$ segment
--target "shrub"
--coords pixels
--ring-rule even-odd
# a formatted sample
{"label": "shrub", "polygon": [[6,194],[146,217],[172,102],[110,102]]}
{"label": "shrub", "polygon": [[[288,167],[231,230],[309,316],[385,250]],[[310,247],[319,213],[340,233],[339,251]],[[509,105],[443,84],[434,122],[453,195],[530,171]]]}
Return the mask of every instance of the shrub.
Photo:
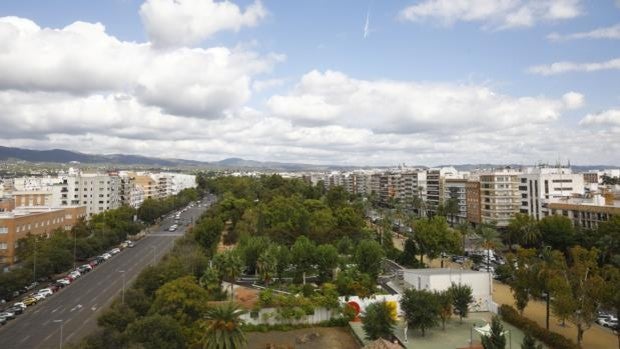
{"label": "shrub", "polygon": [[579,349],[579,346],[563,336],[554,332],[552,332],[540,326],[534,321],[521,316],[516,309],[511,306],[506,305],[502,305],[499,310],[499,313],[504,321],[513,325],[527,333],[529,332],[533,336],[544,343],[548,346],[555,349]]}

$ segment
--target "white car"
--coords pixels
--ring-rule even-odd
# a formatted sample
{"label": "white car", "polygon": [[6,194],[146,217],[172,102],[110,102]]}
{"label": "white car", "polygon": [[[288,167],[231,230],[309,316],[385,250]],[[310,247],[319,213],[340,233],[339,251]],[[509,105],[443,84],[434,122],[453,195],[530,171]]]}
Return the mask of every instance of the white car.
{"label": "white car", "polygon": [[119,248],[115,248],[111,250],[108,252],[112,255],[115,255],[119,253],[120,253],[120,249]]}
{"label": "white car", "polygon": [[75,279],[80,277],[81,275],[81,273],[79,271],[75,270],[69,273],[69,275]]}
{"label": "white car", "polygon": [[32,294],[31,297],[36,299],[38,301],[44,300],[46,297],[44,295],[40,294],[36,293],[38,294]]}
{"label": "white car", "polygon": [[71,282],[70,280],[66,278],[64,278],[56,280],[56,282],[62,284],[66,286],[70,284]]}
{"label": "white car", "polygon": [[49,288],[43,288],[45,289],[40,289],[38,292],[38,294],[43,295],[45,297],[47,297],[53,294],[53,291]]}
{"label": "white car", "polygon": [[23,309],[25,309],[28,307],[22,302],[17,302],[16,304],[15,302],[13,306],[15,307],[19,307]]}
{"label": "white car", "polygon": [[105,253],[100,256],[105,260],[107,260],[111,258],[113,256],[109,253]]}

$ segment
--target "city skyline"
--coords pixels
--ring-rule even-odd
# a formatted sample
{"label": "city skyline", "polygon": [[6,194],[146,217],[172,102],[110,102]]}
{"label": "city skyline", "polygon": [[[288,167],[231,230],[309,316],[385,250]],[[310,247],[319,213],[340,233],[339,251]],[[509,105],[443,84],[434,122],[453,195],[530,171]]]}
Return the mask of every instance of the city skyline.
{"label": "city skyline", "polygon": [[11,1],[0,3],[0,136],[5,146],[39,149],[59,148],[98,154],[119,153],[207,161],[236,157],[261,161],[355,165],[502,163],[534,164],[540,161],[553,163],[558,159],[584,165],[619,164],[620,132],[620,3],[614,1],[587,2],[578,0],[482,2],[465,0],[463,9],[446,0],[383,2],[320,2],[245,1],[223,2],[188,0],[116,0],[103,3]]}

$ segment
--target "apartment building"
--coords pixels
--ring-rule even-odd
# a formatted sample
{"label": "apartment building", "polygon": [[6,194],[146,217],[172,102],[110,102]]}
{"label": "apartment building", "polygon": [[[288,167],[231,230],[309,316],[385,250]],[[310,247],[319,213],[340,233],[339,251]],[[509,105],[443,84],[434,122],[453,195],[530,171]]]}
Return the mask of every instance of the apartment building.
{"label": "apartment building", "polygon": [[471,179],[466,182],[465,186],[466,190],[467,221],[471,224],[475,226],[479,225],[482,221],[481,214],[480,181]]}
{"label": "apartment building", "polygon": [[419,197],[422,201],[426,200],[426,190],[427,184],[426,180],[427,176],[425,171],[408,171],[400,174],[400,176],[396,196],[406,207],[410,207],[414,197]]}
{"label": "apartment building", "polygon": [[0,268],[6,268],[17,261],[15,250],[17,245],[18,240],[24,237],[28,234],[49,236],[54,230],[59,229],[69,230],[79,219],[86,216],[86,207],[80,207],[53,208],[37,207],[30,207],[28,208],[17,208],[10,212],[4,212],[0,213]]}
{"label": "apartment building", "polygon": [[457,213],[447,218],[454,224],[459,224],[467,221],[467,185],[468,181],[465,179],[451,179],[449,178],[444,180],[443,185],[443,196],[442,200],[444,204],[449,200],[455,200],[458,205],[458,209]]}
{"label": "apartment building", "polygon": [[521,198],[519,189],[521,172],[509,168],[480,174],[480,191],[481,223],[496,223],[498,227],[502,228],[507,226],[511,218],[520,211]]}
{"label": "apartment building", "polygon": [[562,215],[568,217],[573,223],[577,227],[585,229],[597,229],[599,224],[608,220],[615,216],[620,215],[620,200],[617,200],[611,192],[602,194],[592,195],[588,197],[576,198],[549,199],[548,208],[550,214],[557,215]]}
{"label": "apartment building", "polygon": [[426,203],[427,209],[432,216],[436,213],[437,208],[441,201],[441,193],[442,189],[441,184],[441,173],[439,169],[432,169],[427,171],[426,180]]}
{"label": "apartment building", "polygon": [[531,216],[538,220],[543,219],[543,202],[553,199],[568,198],[577,195],[584,195],[584,177],[580,174],[573,174],[570,168],[562,167],[541,167],[526,168],[520,176],[519,190],[520,196],[520,212]]}
{"label": "apartment building", "polygon": [[121,203],[120,195],[121,183],[120,177],[113,175],[93,173],[81,173],[61,177],[62,183],[54,186],[52,203],[52,207],[81,206],[85,206],[87,217],[91,217],[102,212],[120,207]]}

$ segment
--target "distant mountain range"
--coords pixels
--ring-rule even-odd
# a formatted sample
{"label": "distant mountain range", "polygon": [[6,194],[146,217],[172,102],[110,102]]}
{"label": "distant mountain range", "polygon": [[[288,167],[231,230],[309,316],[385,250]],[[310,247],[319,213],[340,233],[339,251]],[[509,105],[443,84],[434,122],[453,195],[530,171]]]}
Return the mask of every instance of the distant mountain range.
{"label": "distant mountain range", "polygon": [[[0,161],[7,161],[16,160],[37,163],[65,163],[78,162],[82,164],[104,164],[129,166],[172,167],[186,167],[220,169],[263,169],[293,171],[314,170],[318,171],[337,170],[346,170],[368,168],[368,166],[354,166],[320,165],[293,163],[269,162],[263,162],[238,158],[229,158],[219,161],[207,162],[179,159],[167,159],[141,156],[137,155],[111,154],[107,155],[95,154],[86,154],[78,152],[59,149],[45,150],[33,150],[0,146]],[[524,166],[519,164],[462,164],[460,165],[444,165],[452,166],[461,171],[468,171],[476,169],[489,169],[509,166],[515,168]],[[597,169],[617,168],[619,166],[607,165],[594,165],[590,166],[571,166],[575,171],[580,172]]]}
{"label": "distant mountain range", "polygon": [[219,161],[207,162],[179,159],[167,159],[141,156],[137,155],[111,154],[106,155],[96,154],[86,154],[78,152],[60,149],[44,150],[35,150],[7,147],[0,146],[0,161],[23,161],[37,163],[61,163],[65,164],[73,162],[78,162],[82,164],[94,164],[133,165],[159,167],[198,167],[218,169],[233,169],[237,168],[250,169],[297,170],[307,170],[312,169],[316,170],[341,169],[346,169],[352,167],[314,165],[308,164],[269,162],[262,162],[237,158],[229,158]]}

